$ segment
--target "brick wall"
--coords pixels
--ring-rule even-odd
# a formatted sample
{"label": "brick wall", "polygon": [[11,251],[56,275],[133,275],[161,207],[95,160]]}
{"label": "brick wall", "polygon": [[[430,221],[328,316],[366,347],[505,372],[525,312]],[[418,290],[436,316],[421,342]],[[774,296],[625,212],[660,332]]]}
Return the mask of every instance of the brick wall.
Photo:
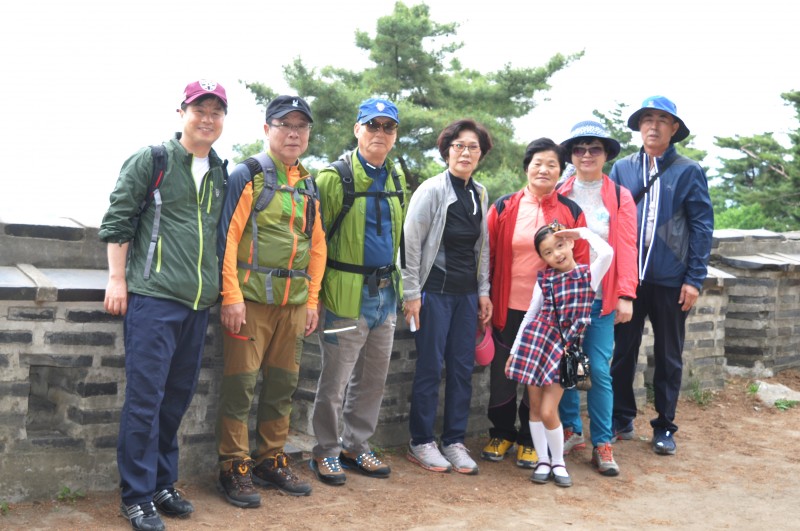
{"label": "brick wall", "polygon": [[[59,231],[24,229],[16,225],[11,236],[0,219],[0,399],[0,500],[44,499],[53,497],[60,487],[103,490],[115,489],[118,482],[115,453],[119,414],[125,394],[124,353],[121,320],[102,311],[102,300],[106,277],[101,243],[88,243],[85,235],[67,231],[82,249],[99,248],[86,253],[66,254],[57,262],[48,246],[64,247]],[[714,264],[699,302],[688,318],[683,388],[696,384],[704,388],[720,388],[730,364],[768,367],[773,370],[800,365],[795,325],[800,307],[800,281],[791,253],[772,259],[768,268],[745,253],[752,253],[754,236],[724,233],[717,239]],[[197,391],[180,430],[182,475],[212,474],[215,464],[214,431],[222,358],[217,308],[212,313]],[[407,444],[409,399],[416,355],[414,340],[399,320],[378,428],[372,443],[386,447]],[[310,420],[320,363],[316,333],[306,340],[291,426],[302,433],[311,434]],[[468,430],[475,434],[486,431],[489,370],[477,366],[473,374],[473,396]],[[635,385],[638,402],[643,405],[646,396],[644,383],[652,374],[652,337],[647,329],[643,342]]]}

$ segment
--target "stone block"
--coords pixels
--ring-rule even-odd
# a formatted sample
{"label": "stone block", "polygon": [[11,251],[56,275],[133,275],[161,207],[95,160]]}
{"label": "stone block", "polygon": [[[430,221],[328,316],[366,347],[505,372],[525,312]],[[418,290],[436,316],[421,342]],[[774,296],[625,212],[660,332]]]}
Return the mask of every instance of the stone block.
{"label": "stone block", "polygon": [[102,424],[119,423],[121,411],[117,409],[109,410],[86,410],[71,406],[67,408],[67,418],[79,425]]}
{"label": "stone block", "polygon": [[97,437],[93,440],[93,446],[98,449],[115,448],[117,447],[118,437],[117,435],[105,435]]}
{"label": "stone block", "polygon": [[101,356],[100,365],[101,367],[120,368],[125,368],[125,359],[124,355],[120,354],[121,355]]}
{"label": "stone block", "polygon": [[19,359],[21,366],[40,366],[63,367],[91,367],[93,359],[92,355],[69,355],[47,354],[20,354]]}
{"label": "stone block", "polygon": [[8,314],[8,321],[54,321],[56,314],[56,308],[50,307],[41,308],[31,307],[10,307]]}
{"label": "stone block", "polygon": [[115,346],[116,335],[111,333],[101,332],[50,332],[45,334],[45,344],[58,345],[83,346]]}
{"label": "stone block", "polygon": [[117,382],[98,382],[92,383],[82,382],[78,382],[76,388],[78,395],[84,398],[88,397],[108,395],[116,395],[118,392],[118,387]]}
{"label": "stone block", "polygon": [[31,344],[33,340],[33,336],[32,332],[23,330],[0,330],[0,344]]}
{"label": "stone block", "polygon": [[28,381],[22,382],[14,382],[0,381],[0,397],[14,396],[15,397],[27,397],[30,392],[30,384]]}
{"label": "stone block", "polygon": [[95,323],[122,322],[124,316],[112,315],[106,311],[96,310],[89,311],[85,310],[68,310],[66,313],[66,321],[72,323]]}

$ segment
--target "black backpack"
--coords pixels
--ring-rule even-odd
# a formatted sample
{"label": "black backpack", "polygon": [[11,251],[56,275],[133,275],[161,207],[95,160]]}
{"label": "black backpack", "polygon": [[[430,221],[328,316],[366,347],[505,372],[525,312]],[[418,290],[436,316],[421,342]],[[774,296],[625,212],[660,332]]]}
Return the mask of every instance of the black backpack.
{"label": "black backpack", "polygon": [[[352,164],[352,152],[347,152],[339,159],[331,163],[331,167],[336,171],[339,176],[343,192],[343,198],[341,210],[326,234],[326,241],[330,241],[338,229],[341,223],[352,207],[357,197],[375,197],[380,199],[394,197],[398,197],[402,211],[405,207],[405,195],[399,174],[393,165],[391,175],[396,191],[377,191],[355,192]],[[345,264],[329,259],[328,265],[337,269],[364,274],[365,267]],[[404,236],[401,227],[400,251],[401,267],[405,267],[405,253]],[[380,232],[380,224],[377,228]]]}
{"label": "black backpack", "polygon": [[[149,207],[151,203],[155,203],[154,221],[143,274],[143,279],[149,279],[153,259],[158,240],[162,202],[161,195],[159,189],[164,179],[168,161],[167,148],[162,144],[150,146],[153,168],[150,183],[144,198],[141,202],[138,210],[132,219],[135,236],[141,216]],[[227,185],[228,176],[227,169],[228,160],[224,160],[222,164],[223,178],[223,188]],[[133,246],[129,244],[128,261],[132,252]]]}

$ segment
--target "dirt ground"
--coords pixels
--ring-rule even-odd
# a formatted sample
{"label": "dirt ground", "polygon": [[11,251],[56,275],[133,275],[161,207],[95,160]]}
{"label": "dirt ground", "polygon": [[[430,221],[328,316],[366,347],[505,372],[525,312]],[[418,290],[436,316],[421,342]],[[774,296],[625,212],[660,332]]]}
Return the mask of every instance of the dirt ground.
{"label": "dirt ground", "polygon": [[[800,504],[796,503],[800,485],[800,405],[783,412],[763,404],[747,389],[751,381],[732,376],[724,389],[710,396],[710,403],[702,407],[690,396],[681,399],[678,409],[677,456],[657,456],[651,451],[648,419],[654,414],[651,405],[636,419],[636,439],[615,444],[615,457],[622,470],[618,478],[601,477],[590,467],[591,447],[566,458],[575,486],[565,489],[529,482],[530,471],[519,469],[510,458],[496,464],[479,460],[479,476],[428,473],[407,461],[404,449],[389,450],[383,455],[394,471],[387,481],[349,473],[346,485],[336,488],[318,483],[304,462],[297,470],[314,483],[311,497],[290,497],[274,491],[262,491],[262,506],[256,509],[239,509],[227,504],[215,489],[213,475],[193,477],[176,486],[195,504],[196,513],[186,520],[165,519],[168,530],[244,529],[509,529],[515,526],[530,528],[568,525],[575,529],[638,529],[661,528],[704,529],[742,529],[791,528],[800,518]],[[119,513],[116,493],[93,492],[74,503],[48,502],[13,504],[0,519],[0,529],[119,530],[131,529]],[[800,371],[786,371],[768,380],[800,391]],[[481,437],[466,442],[476,458],[486,439]]]}

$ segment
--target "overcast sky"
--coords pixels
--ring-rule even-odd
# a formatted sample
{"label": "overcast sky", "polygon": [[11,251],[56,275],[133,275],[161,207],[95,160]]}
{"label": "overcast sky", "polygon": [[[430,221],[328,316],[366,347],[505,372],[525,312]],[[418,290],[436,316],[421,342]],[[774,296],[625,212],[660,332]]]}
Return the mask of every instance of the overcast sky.
{"label": "overcast sky", "polygon": [[[221,157],[233,158],[232,145],[251,142],[263,136],[263,110],[239,81],[262,81],[280,92],[290,91],[282,76],[282,67],[299,57],[312,68],[330,65],[355,70],[370,66],[366,53],[353,45],[356,28],[374,35],[377,18],[391,13],[394,1],[276,2],[152,0],[120,1],[6,0],[0,8],[0,64],[5,108],[2,132],[3,170],[0,174],[0,217],[9,220],[28,215],[71,218],[98,226],[122,162],[139,147],[162,141],[181,127],[176,112],[185,84],[199,78],[215,79],[227,89],[230,107],[223,134],[215,146]],[[439,23],[459,22],[457,38],[465,43],[457,55],[464,67],[486,72],[498,70],[508,63],[517,68],[542,66],[553,54],[585,51],[584,57],[551,79],[552,91],[537,95],[538,107],[517,123],[517,139],[523,143],[543,135],[561,142],[575,122],[590,118],[593,109],[609,112],[620,101],[635,111],[645,97],[660,93],[672,99],[702,149],[713,150],[714,138],[770,132],[783,133],[798,127],[791,109],[783,104],[780,93],[800,89],[796,6],[771,0],[756,3],[676,0],[672,2],[619,1],[525,2],[506,0],[488,2],[429,0],[432,18]]]}

